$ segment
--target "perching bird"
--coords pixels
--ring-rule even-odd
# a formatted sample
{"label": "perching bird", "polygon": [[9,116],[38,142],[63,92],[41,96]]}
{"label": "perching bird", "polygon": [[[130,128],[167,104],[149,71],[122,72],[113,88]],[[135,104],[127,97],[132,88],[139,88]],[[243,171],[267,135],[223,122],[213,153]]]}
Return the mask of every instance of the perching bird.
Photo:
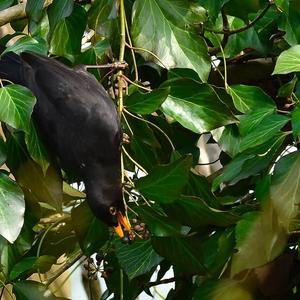
{"label": "perching bird", "polygon": [[50,153],[57,158],[61,167],[69,169],[83,180],[86,189],[87,199],[91,209],[96,216],[109,225],[114,227],[120,237],[124,236],[123,229],[130,231],[130,225],[126,216],[123,202],[120,172],[120,155],[121,131],[119,119],[115,106],[103,87],[96,79],[82,68],[71,69],[53,59],[36,54],[25,52],[18,55],[11,52],[3,55],[0,61],[0,78],[6,79],[29,88],[35,96],[37,100],[33,113],[33,117],[37,125],[38,130]]}

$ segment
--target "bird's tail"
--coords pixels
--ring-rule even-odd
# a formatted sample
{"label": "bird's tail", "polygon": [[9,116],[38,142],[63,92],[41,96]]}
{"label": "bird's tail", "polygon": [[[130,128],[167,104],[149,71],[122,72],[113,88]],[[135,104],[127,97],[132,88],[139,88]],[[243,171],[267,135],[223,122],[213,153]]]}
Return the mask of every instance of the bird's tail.
{"label": "bird's tail", "polygon": [[8,52],[1,56],[0,61],[0,79],[3,79],[8,80],[14,83],[21,84],[22,84],[22,73],[21,75],[22,65],[20,57],[20,56],[12,52]]}

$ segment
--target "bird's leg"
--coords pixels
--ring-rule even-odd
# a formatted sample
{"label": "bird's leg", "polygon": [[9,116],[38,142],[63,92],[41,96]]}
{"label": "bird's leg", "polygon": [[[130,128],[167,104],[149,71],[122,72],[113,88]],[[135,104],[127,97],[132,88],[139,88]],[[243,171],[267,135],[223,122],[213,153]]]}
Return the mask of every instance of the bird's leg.
{"label": "bird's leg", "polygon": [[130,137],[125,133],[123,133],[122,140],[122,144],[129,144],[130,142]]}

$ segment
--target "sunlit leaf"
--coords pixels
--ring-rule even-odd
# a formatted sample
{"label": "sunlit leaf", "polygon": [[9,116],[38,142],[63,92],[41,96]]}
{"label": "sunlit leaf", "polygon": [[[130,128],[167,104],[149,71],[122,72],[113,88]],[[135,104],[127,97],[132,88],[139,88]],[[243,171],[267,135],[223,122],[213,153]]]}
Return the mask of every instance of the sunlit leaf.
{"label": "sunlit leaf", "polygon": [[276,62],[275,68],[273,72],[273,75],[278,74],[287,74],[293,72],[299,72],[300,70],[300,45],[296,45],[282,52],[279,56]]}
{"label": "sunlit leaf", "polygon": [[10,242],[13,243],[19,235],[24,222],[25,203],[23,193],[19,186],[12,180],[7,176],[0,172],[0,225],[0,234],[6,239]]}
{"label": "sunlit leaf", "polygon": [[30,119],[36,100],[30,91],[26,88],[22,86],[13,84],[14,85],[9,85],[0,89],[0,120],[6,123],[15,128],[22,129],[25,131],[29,131],[29,125]]}

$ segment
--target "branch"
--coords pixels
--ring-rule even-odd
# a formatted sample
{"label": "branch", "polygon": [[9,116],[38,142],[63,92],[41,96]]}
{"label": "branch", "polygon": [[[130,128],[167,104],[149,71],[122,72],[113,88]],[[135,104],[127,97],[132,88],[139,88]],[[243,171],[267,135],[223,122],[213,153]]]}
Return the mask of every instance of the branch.
{"label": "branch", "polygon": [[227,30],[221,29],[223,30],[217,30],[206,28],[204,29],[207,31],[212,32],[218,34],[225,34],[229,36],[234,34],[242,32],[254,26],[266,13],[269,9],[274,3],[274,1],[273,0],[269,0],[269,2],[268,4],[256,18],[251,22],[250,22],[246,25],[240,28],[232,30]]}
{"label": "branch", "polygon": [[173,277],[171,278],[165,279],[152,282],[145,283],[143,286],[145,287],[143,288],[149,288],[153,286],[164,284],[171,283],[177,280],[178,278]]}
{"label": "branch", "polygon": [[[12,21],[24,18],[26,17],[26,3],[21,3],[16,5],[15,5],[1,11],[0,12],[0,26],[4,25],[11,22]],[[44,4],[44,8],[45,7],[49,6],[52,2],[54,0],[46,0]]]}

